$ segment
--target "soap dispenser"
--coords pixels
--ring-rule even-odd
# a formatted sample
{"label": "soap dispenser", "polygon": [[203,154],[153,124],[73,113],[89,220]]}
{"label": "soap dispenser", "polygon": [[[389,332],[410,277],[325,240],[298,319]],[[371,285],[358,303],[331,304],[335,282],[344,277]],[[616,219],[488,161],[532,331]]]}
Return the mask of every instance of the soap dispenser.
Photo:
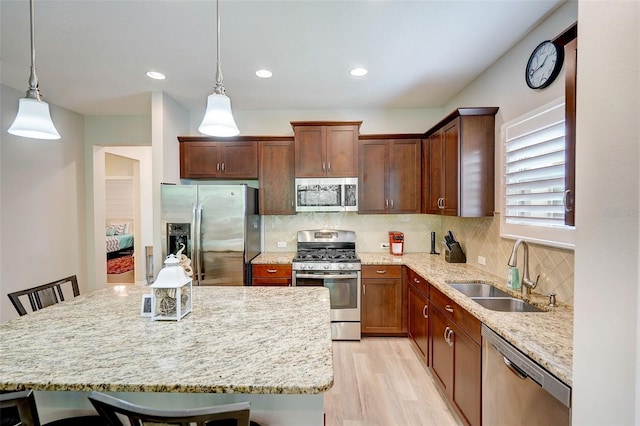
{"label": "soap dispenser", "polygon": [[508,270],[507,279],[507,287],[514,290],[520,290],[521,287],[518,268],[515,266],[509,266]]}

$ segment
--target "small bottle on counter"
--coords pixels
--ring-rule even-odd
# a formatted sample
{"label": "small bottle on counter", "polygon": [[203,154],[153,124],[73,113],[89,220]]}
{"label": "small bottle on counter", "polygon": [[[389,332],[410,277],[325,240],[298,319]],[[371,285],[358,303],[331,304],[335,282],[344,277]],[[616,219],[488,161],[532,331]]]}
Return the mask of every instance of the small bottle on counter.
{"label": "small bottle on counter", "polygon": [[520,290],[521,286],[519,275],[519,271],[517,267],[514,267],[510,266],[508,270],[507,279],[507,286],[511,289],[516,290]]}

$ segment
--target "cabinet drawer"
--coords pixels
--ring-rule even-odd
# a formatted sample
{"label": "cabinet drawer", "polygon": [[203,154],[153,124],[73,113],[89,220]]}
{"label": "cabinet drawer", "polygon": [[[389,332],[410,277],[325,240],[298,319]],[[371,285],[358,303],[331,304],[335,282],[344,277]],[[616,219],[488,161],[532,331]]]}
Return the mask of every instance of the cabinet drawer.
{"label": "cabinet drawer", "polygon": [[446,316],[457,325],[473,339],[476,343],[481,344],[481,323],[474,316],[458,305],[436,288],[432,286],[430,288],[430,299],[435,306]]}
{"label": "cabinet drawer", "polygon": [[362,275],[361,273],[363,279],[390,278],[402,278],[402,265],[363,265],[362,268]]}
{"label": "cabinet drawer", "polygon": [[292,273],[292,269],[290,264],[257,264],[252,266],[253,268],[253,278],[286,278],[291,279]]}
{"label": "cabinet drawer", "polygon": [[420,292],[424,295],[428,297],[429,295],[429,285],[426,279],[423,278],[410,268],[406,268],[407,278],[407,282],[414,287]]}

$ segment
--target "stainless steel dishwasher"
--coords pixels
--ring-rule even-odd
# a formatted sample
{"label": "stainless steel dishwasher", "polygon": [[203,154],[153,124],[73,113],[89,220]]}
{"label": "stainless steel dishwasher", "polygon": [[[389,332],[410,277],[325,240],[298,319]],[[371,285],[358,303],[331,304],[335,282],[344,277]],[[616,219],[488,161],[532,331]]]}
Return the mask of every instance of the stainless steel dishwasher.
{"label": "stainless steel dishwasher", "polygon": [[540,425],[571,425],[571,388],[551,374],[489,328],[482,324],[482,422],[483,426]]}

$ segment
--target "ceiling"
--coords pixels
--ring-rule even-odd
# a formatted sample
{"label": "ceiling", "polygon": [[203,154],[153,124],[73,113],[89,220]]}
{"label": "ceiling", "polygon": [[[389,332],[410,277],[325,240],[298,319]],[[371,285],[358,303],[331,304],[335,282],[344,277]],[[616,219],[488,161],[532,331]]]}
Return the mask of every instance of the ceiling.
{"label": "ceiling", "polygon": [[[221,0],[221,58],[225,87],[235,109],[308,109],[419,108],[441,107],[502,55],[561,4],[563,0],[384,1],[318,0]],[[160,89],[190,110],[203,109],[215,83],[216,10],[214,1],[108,0],[37,0],[35,4],[36,64],[41,90],[45,100],[84,115],[129,115],[150,113],[150,92]],[[0,83],[23,92],[27,90],[30,64],[29,29],[29,4],[27,0],[0,0],[1,58]],[[349,76],[349,70],[356,66],[367,67],[370,73],[360,78]],[[149,70],[161,71],[168,77],[163,81],[150,80],[144,73]],[[260,79],[253,73],[260,68],[270,69],[274,75],[269,79]]]}

